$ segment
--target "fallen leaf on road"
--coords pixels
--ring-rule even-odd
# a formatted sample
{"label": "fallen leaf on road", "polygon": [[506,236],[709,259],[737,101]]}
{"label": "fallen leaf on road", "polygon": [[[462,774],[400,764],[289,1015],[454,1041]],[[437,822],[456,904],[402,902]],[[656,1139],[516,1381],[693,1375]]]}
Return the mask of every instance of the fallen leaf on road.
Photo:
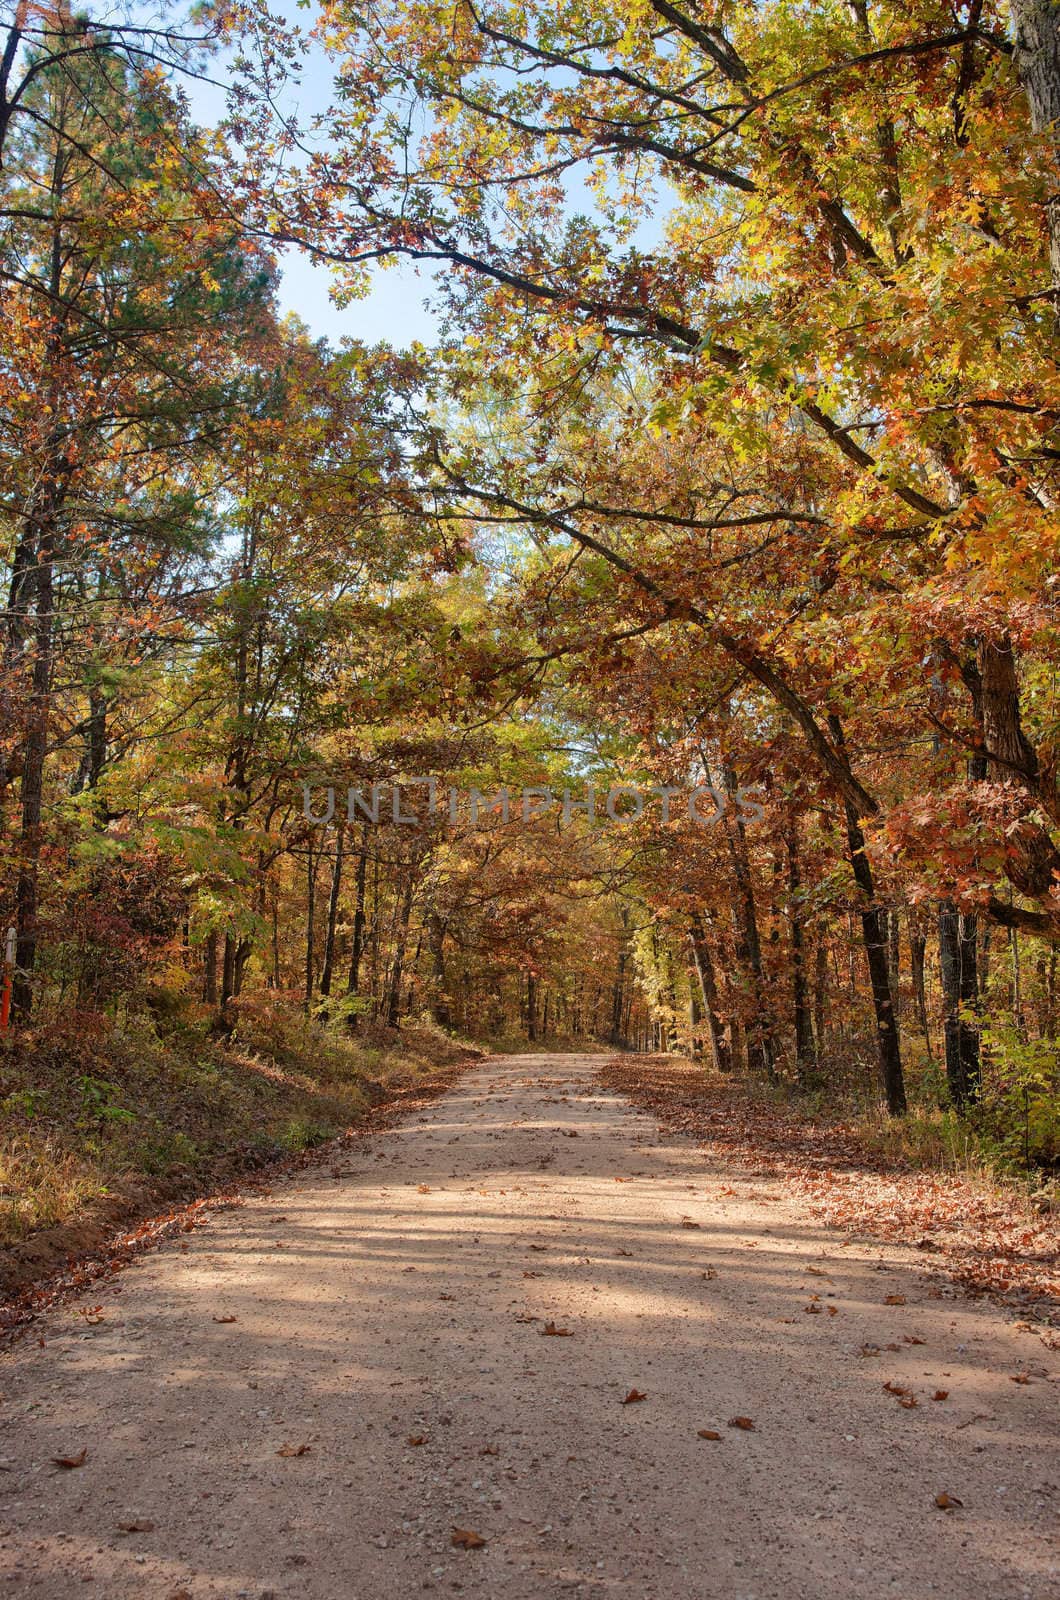
{"label": "fallen leaf on road", "polygon": [[700,1223],[688,1217],[683,1217],[681,1220],[681,1226],[685,1228],[696,1229],[701,1227]]}
{"label": "fallen leaf on road", "polygon": [[492,1444],[487,1444],[481,1448],[480,1454],[487,1456],[499,1456],[500,1452],[499,1446]]}
{"label": "fallen leaf on road", "polygon": [[238,1320],[235,1315],[224,1315],[218,1316],[216,1315],[212,1317],[212,1322],[220,1324],[229,1324],[234,1323]]}
{"label": "fallen leaf on road", "polygon": [[567,1328],[558,1326],[552,1321],[548,1321],[542,1331],[543,1336],[567,1337],[571,1337],[571,1331]]}
{"label": "fallen leaf on road", "polygon": [[707,1440],[716,1441],[721,1440],[722,1436],[719,1432],[711,1429],[701,1429],[697,1431],[697,1437]]}
{"label": "fallen leaf on road", "polygon": [[629,1250],[620,1247],[616,1252],[620,1256],[630,1258],[633,1256],[633,1252]]}
{"label": "fallen leaf on road", "polygon": [[86,1461],[88,1452],[86,1446],[75,1456],[67,1456],[52,1458],[54,1465],[64,1469],[73,1469],[81,1467]]}
{"label": "fallen leaf on road", "polygon": [[416,1447],[424,1445],[427,1441],[427,1435],[410,1435],[407,1439],[408,1446]]}
{"label": "fallen leaf on road", "polygon": [[485,1546],[486,1540],[475,1531],[461,1528],[454,1526],[451,1535],[451,1545],[468,1550],[478,1549]]}
{"label": "fallen leaf on road", "polygon": [[417,1186],[417,1192],[422,1193],[430,1193],[430,1187],[427,1183],[422,1183]]}
{"label": "fallen leaf on road", "polygon": [[946,1492],[941,1492],[935,1496],[935,1505],[943,1511],[962,1507],[963,1503],[959,1498]]}
{"label": "fallen leaf on road", "polygon": [[154,1522],[149,1520],[132,1520],[124,1522],[120,1522],[117,1526],[117,1531],[123,1534],[144,1533],[153,1531],[155,1526]]}
{"label": "fallen leaf on road", "polygon": [[276,1453],[279,1457],[291,1458],[303,1456],[309,1452],[310,1448],[309,1443],[303,1443],[298,1445],[288,1444],[281,1447]]}
{"label": "fallen leaf on road", "polygon": [[890,1306],[898,1306],[906,1304],[906,1296],[899,1294],[891,1294],[884,1297],[884,1304]]}
{"label": "fallen leaf on road", "polygon": [[620,1402],[624,1405],[640,1402],[646,1400],[646,1393],[638,1390],[632,1387]]}
{"label": "fallen leaf on road", "polygon": [[730,1418],[727,1426],[745,1431],[756,1431],[754,1421],[748,1417],[739,1415]]}
{"label": "fallen leaf on road", "polygon": [[1010,1381],[1022,1385],[1026,1385],[1030,1384],[1031,1380],[1029,1375],[1023,1372],[1011,1375]]}
{"label": "fallen leaf on road", "polygon": [[949,1394],[949,1391],[944,1389],[937,1389],[931,1397],[933,1401],[940,1402],[946,1400]]}

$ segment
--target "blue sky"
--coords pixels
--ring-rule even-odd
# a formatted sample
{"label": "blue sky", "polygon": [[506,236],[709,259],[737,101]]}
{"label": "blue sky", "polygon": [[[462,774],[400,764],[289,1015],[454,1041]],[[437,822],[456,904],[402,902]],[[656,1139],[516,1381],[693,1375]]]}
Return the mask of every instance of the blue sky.
{"label": "blue sky", "polygon": [[[367,343],[387,342],[400,350],[415,341],[430,345],[436,341],[440,319],[426,307],[438,269],[401,260],[393,266],[372,268],[369,293],[339,309],[330,296],[332,277],[328,267],[314,263],[307,254],[291,249],[281,258],[282,278],[279,297],[282,310],[296,312],[314,334],[336,341],[345,336]],[[279,101],[282,111],[297,115],[303,128],[332,100],[332,69],[322,49],[309,52],[299,83],[289,83]],[[185,80],[193,117],[204,126],[215,125],[225,113],[224,61],[219,59],[210,64],[211,84]],[[297,0],[271,0],[270,8],[305,35],[315,21],[315,5],[299,5]],[[568,210],[590,213],[595,209],[593,198],[575,175],[570,176]],[[644,217],[636,230],[636,242],[643,251],[659,244],[661,220]]]}
{"label": "blue sky", "polygon": [[[439,319],[426,310],[423,304],[431,288],[432,274],[406,262],[372,269],[372,286],[368,295],[340,309],[330,297],[332,273],[301,251],[289,250],[282,256],[281,309],[296,312],[314,334],[334,341],[346,336],[368,343],[385,341],[401,349],[416,341],[428,344],[435,342]],[[332,100],[331,67],[322,51],[312,51],[298,85],[291,84],[280,101],[283,110],[298,114],[303,124]],[[194,119],[204,126],[214,126],[225,114],[225,62],[216,58],[208,69],[213,82],[183,81]],[[305,34],[315,21],[315,8],[300,8],[295,0],[272,0],[270,7]]]}

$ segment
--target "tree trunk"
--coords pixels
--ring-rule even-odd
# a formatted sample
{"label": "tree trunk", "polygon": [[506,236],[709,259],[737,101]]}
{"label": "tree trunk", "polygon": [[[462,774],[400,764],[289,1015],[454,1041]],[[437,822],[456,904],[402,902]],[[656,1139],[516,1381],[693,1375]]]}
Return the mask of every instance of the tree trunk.
{"label": "tree trunk", "polygon": [[439,1027],[450,1028],[453,1020],[446,973],[444,945],[446,926],[437,910],[432,908],[427,917],[427,935],[431,961],[434,990],[432,1010],[434,1020]]}
{"label": "tree trunk", "polygon": [[216,1006],[218,1001],[218,936],[216,931],[211,931],[205,939],[203,949],[203,973],[202,998],[204,1002],[212,1007]]}
{"label": "tree trunk", "polygon": [[[347,981],[347,996],[357,998],[360,980],[360,970],[363,953],[366,918],[367,848],[368,828],[366,823],[362,831],[355,885],[355,905],[350,966]],[[358,1024],[358,1013],[351,1010],[348,1020],[349,1029],[355,1030]]]}
{"label": "tree trunk", "polygon": [[978,1002],[977,943],[976,917],[959,915],[951,900],[939,903],[939,937],[940,965],[943,1000],[945,1060],[947,1081],[954,1104],[960,1109],[979,1098],[981,1079],[979,1029],[967,1013],[976,1011]]}
{"label": "tree trunk", "polygon": [[[1055,155],[1060,137],[1060,12],[1054,0],[1011,0],[1010,8],[1015,46],[1014,58],[1016,73],[1027,97],[1034,133],[1046,135]],[[1049,243],[1051,282],[1054,294],[1060,290],[1060,182],[1054,174],[1049,186],[1046,213]]]}
{"label": "tree trunk", "polygon": [[526,1031],[528,1040],[532,1042],[537,1040],[537,980],[533,973],[528,973],[526,984]]}
{"label": "tree trunk", "polygon": [[911,932],[910,939],[911,981],[918,1020],[924,1036],[927,1055],[929,1062],[934,1061],[926,999],[925,974],[926,936],[917,932]]}
{"label": "tree trunk", "polygon": [[815,955],[814,996],[813,1005],[813,1015],[816,1057],[819,1062],[826,1049],[825,1031],[826,1027],[827,988],[828,972],[828,952],[823,936],[819,934]]}
{"label": "tree trunk", "polygon": [[690,938],[695,968],[699,982],[710,1042],[713,1064],[718,1072],[727,1073],[732,1070],[732,1060],[719,1010],[718,993],[715,970],[705,925],[700,912],[694,911],[690,919]]}
{"label": "tree trunk", "polygon": [[[749,972],[755,1015],[745,1028],[747,1064],[749,1072],[762,1074],[771,1080],[775,1075],[772,1021],[767,1003],[752,875],[746,845],[746,830],[738,814],[732,825],[727,812],[724,825],[736,883],[734,915],[737,932],[737,961]],[[736,774],[726,767],[724,777],[726,792],[733,797],[737,792]]]}
{"label": "tree trunk", "polygon": [[399,915],[394,958],[390,976],[386,1014],[387,1025],[395,1029],[399,1026],[404,963],[407,946],[407,938],[414,892],[414,876],[410,865],[407,884],[401,903]]}
{"label": "tree trunk", "polygon": [[336,933],[341,886],[343,862],[344,828],[341,821],[337,824],[333,870],[329,898],[323,962],[319,986],[320,993],[326,997],[330,995],[333,975]]}
{"label": "tree trunk", "polygon": [[44,769],[48,750],[54,635],[54,530],[42,527],[38,545],[39,555],[33,578],[34,611],[32,684],[21,779],[21,818],[15,923],[17,931],[15,970],[12,991],[12,1012],[17,1019],[27,1020],[33,1004],[33,973],[36,963],[38,937],[39,871],[42,835]]}
{"label": "tree trunk", "polygon": [[797,1076],[803,1084],[809,1079],[815,1066],[815,1052],[805,964],[805,945],[801,894],[802,886],[798,847],[797,822],[790,813],[786,820],[784,835],[788,866],[787,890],[792,960],[792,996]]}
{"label": "tree trunk", "polygon": [[[850,860],[855,880],[863,896],[864,906],[860,914],[863,940],[870,978],[876,1025],[877,1054],[881,1081],[888,1112],[895,1116],[904,1114],[907,1106],[898,1029],[892,1001],[887,946],[886,914],[876,905],[874,884],[863,832],[855,809],[849,800],[844,800]],[[842,747],[843,735],[840,720],[835,714],[830,714],[829,725],[837,745]]]}

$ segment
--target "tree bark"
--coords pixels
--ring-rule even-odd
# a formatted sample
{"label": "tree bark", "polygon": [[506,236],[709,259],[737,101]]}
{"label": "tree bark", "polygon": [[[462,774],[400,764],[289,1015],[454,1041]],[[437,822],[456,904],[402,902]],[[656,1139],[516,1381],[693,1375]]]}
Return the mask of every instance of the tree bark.
{"label": "tree bark", "polygon": [[[880,1077],[888,1112],[895,1116],[904,1114],[907,1108],[899,1035],[892,999],[887,944],[886,914],[875,903],[875,889],[864,836],[856,810],[849,801],[844,801],[848,844],[853,875],[865,901],[860,914],[863,940],[869,972],[875,1016],[877,1049]],[[844,745],[840,718],[831,713],[828,724],[838,747]]]}
{"label": "tree bark", "polygon": [[[347,982],[347,996],[356,998],[358,994],[366,920],[367,847],[368,825],[365,823],[362,833],[355,884],[355,904],[350,965]],[[348,1025],[352,1032],[358,1026],[358,1012],[351,1010],[348,1020]]]}
{"label": "tree bark", "polygon": [[400,907],[394,958],[390,976],[386,1015],[387,1025],[395,1029],[399,1026],[404,964],[414,891],[414,875],[410,865],[408,879]]}
{"label": "tree bark", "polygon": [[[1015,48],[1014,59],[1016,73],[1027,97],[1034,133],[1046,135],[1055,157],[1060,136],[1060,12],[1054,0],[1011,0],[1010,7]],[[1060,288],[1060,176],[1053,172],[1046,204],[1051,283],[1055,295]]]}
{"label": "tree bark", "polygon": [[939,946],[944,1015],[944,1038],[946,1077],[953,1102],[959,1110],[979,1099],[981,1079],[979,1030],[972,1017],[978,1005],[977,936],[976,917],[960,914],[951,900],[939,903]]}
{"label": "tree bark", "polygon": [[718,1072],[727,1073],[732,1070],[732,1060],[719,1010],[718,992],[715,970],[705,924],[700,913],[696,910],[690,917],[690,938],[694,963],[700,986],[704,1012],[707,1022],[713,1063]]}
{"label": "tree bark", "polygon": [[788,867],[787,888],[792,961],[792,996],[797,1076],[802,1083],[807,1081],[815,1068],[815,1054],[805,961],[805,944],[801,896],[802,885],[798,846],[797,824],[794,815],[789,814],[785,822],[784,836]]}
{"label": "tree bark", "polygon": [[335,852],[329,898],[322,969],[319,986],[320,993],[326,997],[330,995],[333,977],[336,933],[343,867],[344,827],[340,820],[336,830]]}

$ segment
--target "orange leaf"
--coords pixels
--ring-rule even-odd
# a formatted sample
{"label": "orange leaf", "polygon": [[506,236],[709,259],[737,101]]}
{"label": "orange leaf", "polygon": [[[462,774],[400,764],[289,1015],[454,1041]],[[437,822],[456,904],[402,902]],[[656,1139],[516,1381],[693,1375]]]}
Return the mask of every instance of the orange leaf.
{"label": "orange leaf", "polygon": [[292,1458],[303,1456],[309,1452],[310,1448],[308,1442],[296,1445],[292,1444],[287,1444],[281,1447],[276,1453],[279,1457]]}
{"label": "orange leaf", "polygon": [[946,1492],[941,1492],[935,1496],[935,1504],[939,1509],[948,1510],[962,1507],[963,1503],[959,1498]]}
{"label": "orange leaf", "polygon": [[719,1432],[711,1429],[701,1429],[696,1432],[698,1437],[706,1440],[717,1441],[721,1440],[722,1436]]}
{"label": "orange leaf", "polygon": [[87,1458],[87,1447],[81,1450],[77,1455],[52,1458],[54,1465],[64,1469],[74,1469],[83,1466]]}
{"label": "orange leaf", "polygon": [[485,1546],[486,1540],[475,1531],[453,1526],[451,1536],[451,1545],[468,1550],[478,1549]]}
{"label": "orange leaf", "polygon": [[230,1324],[234,1323],[238,1320],[235,1315],[226,1315],[218,1316],[214,1315],[212,1319],[214,1323],[223,1324]]}
{"label": "orange leaf", "polygon": [[571,1332],[568,1328],[556,1326],[556,1322],[548,1321],[542,1331],[543,1336],[568,1337],[572,1336]]}
{"label": "orange leaf", "polygon": [[632,1387],[620,1402],[624,1405],[641,1402],[646,1399],[646,1393],[638,1390]]}
{"label": "orange leaf", "polygon": [[729,1419],[728,1426],[745,1431],[755,1431],[755,1423],[749,1417],[743,1416],[735,1416]]}
{"label": "orange leaf", "polygon": [[945,1401],[948,1397],[950,1391],[943,1389],[937,1389],[932,1396],[932,1400],[938,1402]]}

